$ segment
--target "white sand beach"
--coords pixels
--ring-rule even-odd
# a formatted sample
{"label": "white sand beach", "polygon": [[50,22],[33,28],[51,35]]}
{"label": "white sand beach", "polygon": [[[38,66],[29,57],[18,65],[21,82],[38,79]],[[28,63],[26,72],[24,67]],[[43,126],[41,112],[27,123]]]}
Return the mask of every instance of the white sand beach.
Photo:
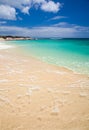
{"label": "white sand beach", "polygon": [[28,57],[23,55],[17,50],[15,48],[3,49],[6,45],[5,46],[0,45],[0,100],[0,130],[89,130],[89,77],[85,75],[75,74],[71,71],[64,68],[59,67],[47,64],[40,61],[32,57]]}

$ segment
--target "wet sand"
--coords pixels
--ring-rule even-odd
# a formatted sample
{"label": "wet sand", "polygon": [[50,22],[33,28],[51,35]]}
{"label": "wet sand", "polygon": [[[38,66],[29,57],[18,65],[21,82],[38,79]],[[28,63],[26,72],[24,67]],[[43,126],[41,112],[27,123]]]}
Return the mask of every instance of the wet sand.
{"label": "wet sand", "polygon": [[64,68],[51,65],[42,62],[32,57],[28,57],[20,53],[13,48],[12,49],[10,48],[11,49],[0,50],[0,130],[89,130],[89,77],[85,75],[76,74],[71,71]]}

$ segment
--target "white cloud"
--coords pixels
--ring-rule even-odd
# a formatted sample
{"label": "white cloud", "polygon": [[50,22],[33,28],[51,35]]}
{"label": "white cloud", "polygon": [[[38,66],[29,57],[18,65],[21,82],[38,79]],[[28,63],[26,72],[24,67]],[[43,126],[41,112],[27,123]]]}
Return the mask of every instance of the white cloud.
{"label": "white cloud", "polygon": [[56,26],[63,26],[61,27],[66,26],[69,24],[66,22],[60,22],[56,24],[53,25]]}
{"label": "white cloud", "polygon": [[85,27],[76,25],[72,26],[74,25],[68,24],[71,26],[66,27],[68,26],[64,27],[60,26],[61,27],[51,26],[47,27],[49,26],[39,27],[29,28],[12,26],[0,26],[0,36],[1,34],[8,35],[15,35],[24,36],[39,37],[64,37],[69,38],[74,37],[72,38],[78,37],[82,38],[83,37],[88,37],[89,39],[89,27]]}
{"label": "white cloud", "polygon": [[16,12],[15,8],[11,7],[7,5],[0,5],[0,18],[2,19],[15,20],[16,20]]}
{"label": "white cloud", "polygon": [[45,0],[33,0],[33,3],[36,3],[40,4],[45,3]]}
{"label": "white cloud", "polygon": [[58,27],[65,27],[63,28],[68,27],[75,27],[77,25],[74,24],[70,24],[66,22],[60,22],[58,23],[53,25],[53,26]]}
{"label": "white cloud", "polygon": [[58,2],[56,3],[52,1],[46,2],[46,1],[42,4],[41,9],[47,12],[54,12],[55,13],[59,11],[61,6],[62,5]]}
{"label": "white cloud", "polygon": [[15,8],[21,9],[28,5],[30,6],[32,0],[0,0],[0,4],[8,5],[11,6]]}
{"label": "white cloud", "polygon": [[34,8],[33,7],[37,9],[40,9],[47,12],[58,12],[60,10],[61,6],[60,2],[57,2],[57,3],[51,0],[50,1],[46,0],[0,0],[0,8],[4,10],[0,10],[0,18],[5,19],[6,19],[6,18],[10,20],[10,19],[12,20],[16,19],[16,10],[19,9],[22,13],[26,14],[30,14],[29,13],[30,8]]}
{"label": "white cloud", "polygon": [[[0,0],[0,4],[7,5],[12,7],[16,9],[19,9],[20,11],[24,11],[22,10],[26,7],[29,7],[30,8],[32,0]],[[26,11],[26,13],[27,13],[27,12]]]}
{"label": "white cloud", "polygon": [[54,20],[63,19],[68,18],[65,16],[56,16],[54,17],[49,19],[48,21]]}
{"label": "white cloud", "polygon": [[23,8],[22,11],[23,13],[28,14],[29,14],[29,8],[30,10],[29,6],[27,6]]}

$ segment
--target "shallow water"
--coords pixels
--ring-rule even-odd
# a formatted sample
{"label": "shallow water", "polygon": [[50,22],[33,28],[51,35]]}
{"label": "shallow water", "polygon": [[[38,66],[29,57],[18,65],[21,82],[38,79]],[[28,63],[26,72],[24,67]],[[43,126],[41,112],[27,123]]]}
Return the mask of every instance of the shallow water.
{"label": "shallow water", "polygon": [[58,39],[60,40],[54,39],[40,39],[36,40],[26,40],[16,41],[12,41],[9,43],[17,45],[18,47],[22,48],[24,54],[27,55],[31,55],[51,64],[57,65],[58,66],[62,66],[72,70],[78,73],[87,74],[89,75],[89,39]]}

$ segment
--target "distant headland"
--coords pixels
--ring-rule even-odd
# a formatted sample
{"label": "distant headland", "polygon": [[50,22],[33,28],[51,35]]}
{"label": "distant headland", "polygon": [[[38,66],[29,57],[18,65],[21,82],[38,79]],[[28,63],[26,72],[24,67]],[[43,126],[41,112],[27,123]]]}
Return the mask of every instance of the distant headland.
{"label": "distant headland", "polygon": [[6,40],[32,40],[34,38],[29,37],[17,36],[0,36],[0,39],[1,41]]}

